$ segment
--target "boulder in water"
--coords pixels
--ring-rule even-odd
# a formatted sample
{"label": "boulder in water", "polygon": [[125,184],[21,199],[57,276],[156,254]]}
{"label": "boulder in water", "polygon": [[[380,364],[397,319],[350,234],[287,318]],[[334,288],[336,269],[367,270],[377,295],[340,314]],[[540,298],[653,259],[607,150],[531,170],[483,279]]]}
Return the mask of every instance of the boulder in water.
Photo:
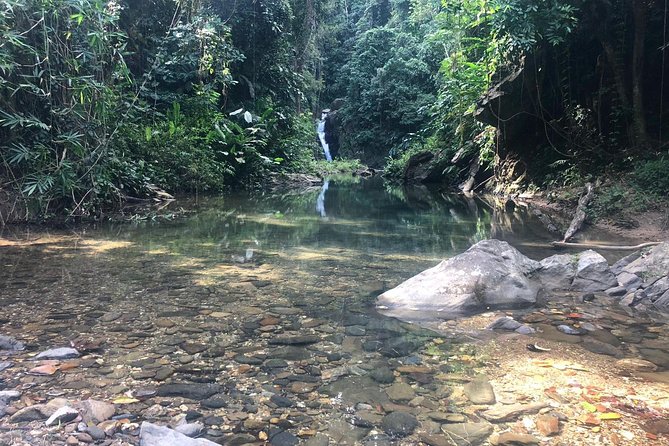
{"label": "boulder in water", "polygon": [[539,286],[530,279],[531,274],[539,270],[542,264],[528,258],[507,243],[499,240],[485,240],[476,244],[464,253],[447,260],[409,279],[395,288],[388,291],[379,296],[377,305],[396,315],[407,311],[428,312],[432,315],[451,315],[474,312],[492,308],[507,308],[529,306],[536,302]]}
{"label": "boulder in water", "polygon": [[593,292],[604,291],[610,288],[617,286],[618,282],[615,276],[611,271],[607,261],[603,256],[592,250],[588,250],[579,254],[578,261],[576,267],[576,274],[572,284],[572,289],[585,292]]}

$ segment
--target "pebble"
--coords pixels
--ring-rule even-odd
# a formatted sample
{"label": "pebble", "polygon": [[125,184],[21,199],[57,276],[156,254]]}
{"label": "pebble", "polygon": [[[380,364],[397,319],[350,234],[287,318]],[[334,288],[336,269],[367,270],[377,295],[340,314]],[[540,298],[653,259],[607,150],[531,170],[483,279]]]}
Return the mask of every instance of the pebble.
{"label": "pebble", "polygon": [[464,392],[467,397],[472,403],[485,405],[494,404],[496,401],[495,394],[492,386],[486,377],[480,377],[464,385]]}
{"label": "pebble", "polygon": [[287,431],[282,431],[275,435],[270,438],[270,445],[275,446],[294,446],[299,444],[299,438]]}
{"label": "pebble", "polygon": [[559,419],[555,416],[551,415],[539,415],[535,420],[537,430],[544,436],[550,436],[558,434],[560,429],[559,423]]}
{"label": "pebble", "polygon": [[498,435],[496,435],[490,438],[490,444],[494,446],[516,446],[535,445],[539,444],[539,439],[531,435],[527,434],[518,433],[512,432],[505,432]]}
{"label": "pebble", "polygon": [[[493,432],[493,427],[491,424],[483,422],[473,423],[465,423],[445,424],[441,426],[442,432],[448,436],[456,446],[477,446],[483,443]],[[444,445],[449,445],[449,443],[445,441]]]}
{"label": "pebble", "polygon": [[47,420],[45,424],[49,426],[56,424],[58,425],[67,423],[79,417],[79,412],[75,409],[69,406],[65,406],[56,410]]}
{"label": "pebble", "polygon": [[80,355],[79,351],[73,348],[65,347],[61,347],[47,350],[38,354],[38,355],[34,357],[35,360],[50,359],[59,360],[75,358],[79,357]]}
{"label": "pebble", "polygon": [[404,437],[412,434],[413,432],[419,424],[415,416],[409,413],[400,411],[395,411],[383,417],[381,424],[382,427],[385,432],[393,437]]}

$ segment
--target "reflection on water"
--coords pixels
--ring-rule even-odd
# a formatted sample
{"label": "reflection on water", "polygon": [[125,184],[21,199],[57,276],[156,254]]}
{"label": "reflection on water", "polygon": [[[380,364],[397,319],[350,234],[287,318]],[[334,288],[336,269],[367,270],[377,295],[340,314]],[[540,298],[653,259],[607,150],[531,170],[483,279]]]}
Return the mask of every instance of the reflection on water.
{"label": "reflection on water", "polygon": [[325,206],[325,195],[329,187],[330,180],[326,179],[324,182],[320,192],[317,199],[316,206],[317,211],[321,217],[327,217]]}

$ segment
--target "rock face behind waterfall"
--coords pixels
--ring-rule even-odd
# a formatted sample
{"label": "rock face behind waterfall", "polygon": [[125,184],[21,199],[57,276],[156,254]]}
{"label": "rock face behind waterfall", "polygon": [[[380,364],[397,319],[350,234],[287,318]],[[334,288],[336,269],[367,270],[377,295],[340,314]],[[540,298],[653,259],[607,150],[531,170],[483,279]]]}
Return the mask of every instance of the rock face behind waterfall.
{"label": "rock face behind waterfall", "polygon": [[499,240],[486,240],[476,244],[464,253],[442,262],[438,265],[419,274],[379,296],[378,305],[388,308],[390,313],[406,310],[431,311],[446,314],[454,314],[478,311],[482,309],[527,306],[536,303],[539,286],[530,279],[531,274],[539,270],[542,264],[526,257],[507,243]]}
{"label": "rock face behind waterfall", "polygon": [[534,304],[545,293],[557,290],[568,290],[586,293],[604,292],[613,297],[619,297],[621,305],[643,308],[655,307],[664,311],[669,310],[669,241],[648,250],[628,256],[610,267],[604,257],[592,250],[584,251],[578,254],[563,254],[551,256],[539,262],[529,259],[505,242],[494,240],[485,240],[474,245],[469,250],[419,274],[379,296],[377,304],[386,313],[392,316],[443,318],[495,308],[510,308]]}

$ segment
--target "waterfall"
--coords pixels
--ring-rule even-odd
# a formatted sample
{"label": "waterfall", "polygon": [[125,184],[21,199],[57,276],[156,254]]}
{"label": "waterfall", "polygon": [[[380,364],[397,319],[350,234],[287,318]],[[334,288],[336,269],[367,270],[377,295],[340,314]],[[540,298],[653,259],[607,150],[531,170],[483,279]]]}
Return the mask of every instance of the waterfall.
{"label": "waterfall", "polygon": [[325,123],[328,113],[329,109],[328,111],[323,111],[322,114],[320,121],[319,119],[317,130],[319,139],[324,152],[325,157],[328,162],[332,162],[332,158],[329,150],[329,146],[325,138]]}

